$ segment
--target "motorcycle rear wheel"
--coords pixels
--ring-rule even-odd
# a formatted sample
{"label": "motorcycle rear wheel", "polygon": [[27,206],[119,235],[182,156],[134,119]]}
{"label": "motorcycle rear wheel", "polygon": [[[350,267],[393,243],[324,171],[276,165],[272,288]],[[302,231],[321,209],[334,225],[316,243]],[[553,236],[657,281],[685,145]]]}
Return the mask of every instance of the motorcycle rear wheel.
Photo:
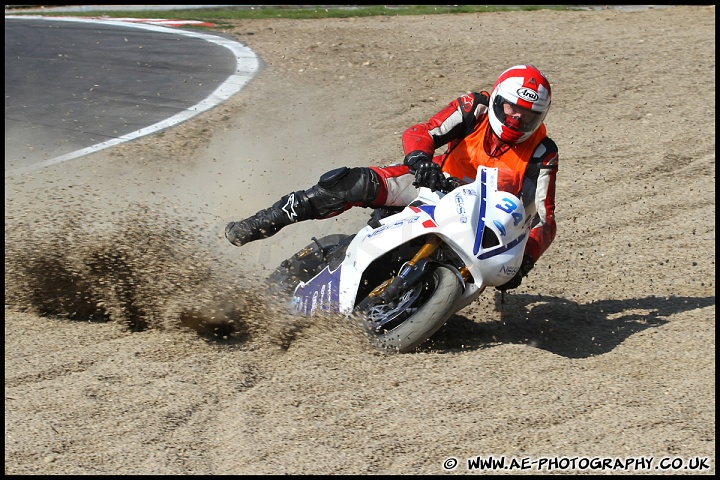
{"label": "motorcycle rear wheel", "polygon": [[462,284],[453,271],[439,265],[435,270],[427,275],[412,287],[404,291],[389,303],[381,304],[371,297],[367,297],[358,304],[358,309],[363,319],[370,340],[379,349],[387,352],[406,353],[415,349],[438,331],[455,312],[455,306],[462,293]]}
{"label": "motorcycle rear wheel", "polygon": [[324,268],[336,257],[341,260],[343,252],[354,235],[332,234],[315,240],[291,257],[283,261],[268,278],[269,288],[290,296],[299,282],[307,282]]}

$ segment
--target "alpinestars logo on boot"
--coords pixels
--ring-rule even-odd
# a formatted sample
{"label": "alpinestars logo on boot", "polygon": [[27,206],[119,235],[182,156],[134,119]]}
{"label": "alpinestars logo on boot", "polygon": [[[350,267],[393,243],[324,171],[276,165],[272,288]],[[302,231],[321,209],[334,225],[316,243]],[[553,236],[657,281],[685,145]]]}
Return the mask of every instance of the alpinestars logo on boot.
{"label": "alpinestars logo on boot", "polygon": [[294,221],[297,216],[294,208],[295,204],[294,192],[288,196],[286,204],[281,208],[286,214],[291,221]]}

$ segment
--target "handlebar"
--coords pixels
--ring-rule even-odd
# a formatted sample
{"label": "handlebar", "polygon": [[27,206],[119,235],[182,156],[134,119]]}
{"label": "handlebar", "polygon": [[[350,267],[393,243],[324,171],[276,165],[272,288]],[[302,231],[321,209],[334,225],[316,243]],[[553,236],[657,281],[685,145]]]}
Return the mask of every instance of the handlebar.
{"label": "handlebar", "polygon": [[449,193],[458,187],[467,183],[455,177],[448,177],[443,185],[437,190],[445,194]]}

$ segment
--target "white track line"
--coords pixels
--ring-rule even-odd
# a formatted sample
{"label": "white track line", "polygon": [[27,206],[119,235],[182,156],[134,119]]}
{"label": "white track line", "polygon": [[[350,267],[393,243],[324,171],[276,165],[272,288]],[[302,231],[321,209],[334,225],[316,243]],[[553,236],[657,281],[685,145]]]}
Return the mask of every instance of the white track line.
{"label": "white track line", "polygon": [[212,94],[194,106],[165,120],[122,136],[70,153],[7,172],[6,176],[17,173],[22,173],[35,170],[67,161],[105,149],[171,127],[187,120],[222,103],[241,90],[255,75],[259,67],[259,61],[254,52],[239,42],[212,35],[149,24],[105,20],[57,17],[11,15],[4,19],[17,18],[96,23],[119,26],[139,28],[152,31],[199,38],[226,48],[233,52],[236,58],[236,64],[235,73],[219,86]]}

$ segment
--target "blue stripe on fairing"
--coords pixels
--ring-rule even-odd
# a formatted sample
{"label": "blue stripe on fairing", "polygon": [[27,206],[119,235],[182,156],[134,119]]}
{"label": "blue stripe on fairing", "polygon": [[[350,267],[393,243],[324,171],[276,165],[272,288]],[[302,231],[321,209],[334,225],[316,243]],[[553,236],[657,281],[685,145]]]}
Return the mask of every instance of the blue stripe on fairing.
{"label": "blue stripe on fairing", "polygon": [[434,220],[435,220],[435,206],[433,205],[420,205],[418,208],[424,211]]}
{"label": "blue stripe on fairing", "polygon": [[525,238],[526,234],[524,233],[516,239],[510,242],[504,247],[494,249],[490,251],[477,256],[478,259],[486,259],[498,255],[507,251],[515,246],[519,243]]}
{"label": "blue stripe on fairing", "polygon": [[480,249],[485,223],[484,219],[486,212],[487,199],[486,170],[481,170],[481,184],[480,207],[480,211],[478,217],[478,226],[476,231],[476,235],[473,254],[477,255]]}

